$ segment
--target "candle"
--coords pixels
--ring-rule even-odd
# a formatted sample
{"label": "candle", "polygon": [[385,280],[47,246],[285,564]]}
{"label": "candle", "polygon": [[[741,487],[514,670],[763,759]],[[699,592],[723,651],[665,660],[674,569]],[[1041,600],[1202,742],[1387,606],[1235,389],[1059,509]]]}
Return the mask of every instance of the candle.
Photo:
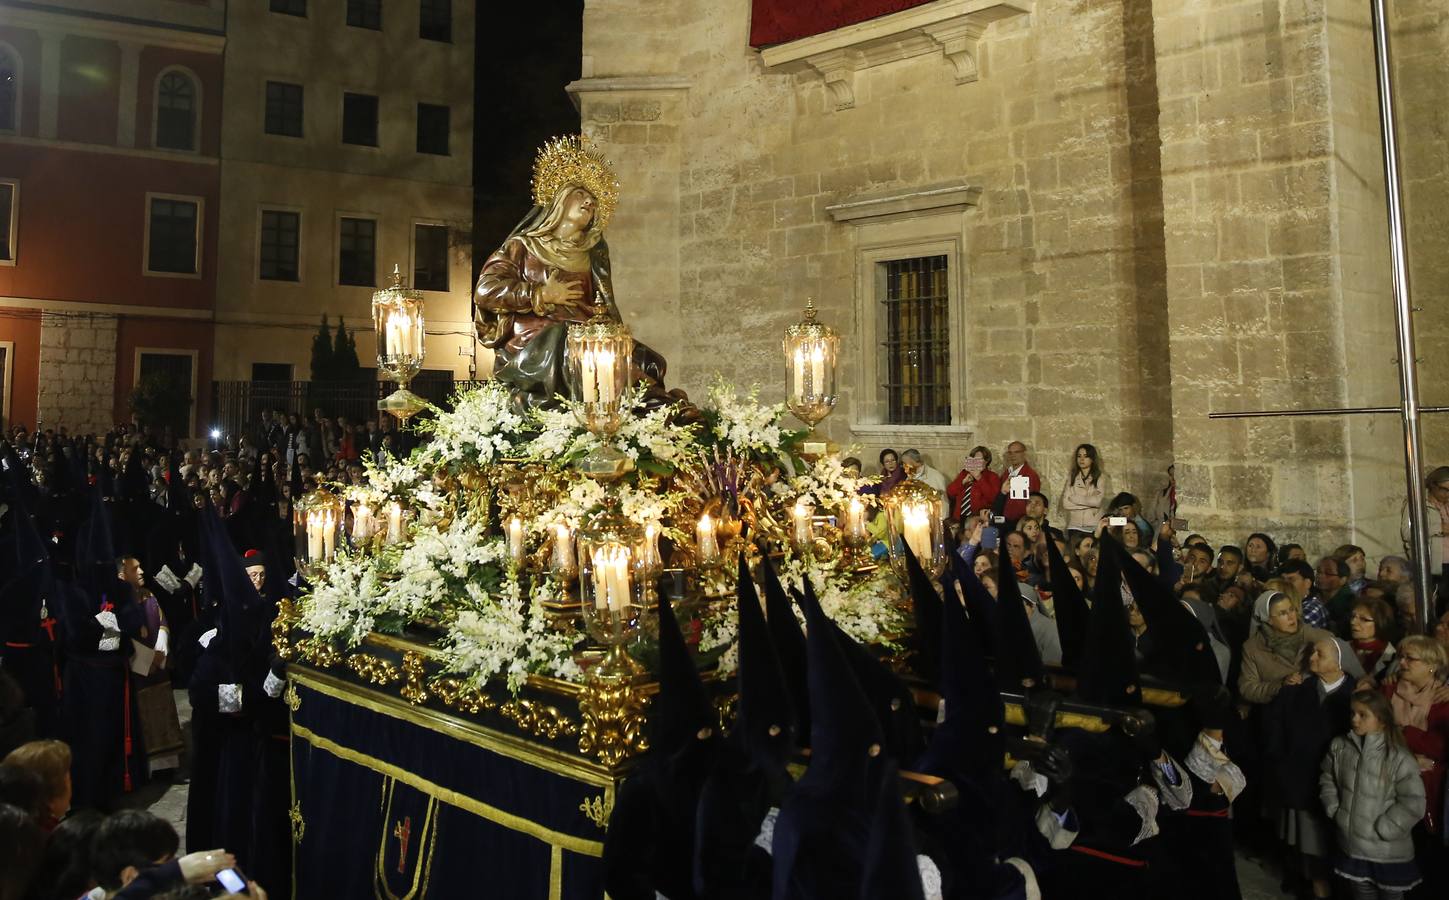
{"label": "candle", "polygon": [[816,342],[811,349],[811,395],[817,398],[824,396],[825,377],[824,372],[824,348]]}
{"label": "candle", "polygon": [[625,606],[630,605],[629,576],[630,553],[628,548],[614,548],[609,561],[610,575],[610,594],[609,601],[610,609],[616,613],[622,611]]}
{"label": "candle", "polygon": [[595,377],[595,356],[593,350],[585,350],[582,355],[580,364],[582,399],[584,403],[589,404],[596,402],[597,396]]}
{"label": "candle", "polygon": [[387,510],[388,520],[386,538],[387,544],[394,544],[402,540],[402,511],[400,503],[395,501],[388,504]]}
{"label": "candle", "polygon": [[644,539],[641,546],[640,555],[641,567],[648,572],[657,569],[660,564],[657,541],[659,532],[659,526],[653,522],[646,526]]}
{"label": "candle", "polygon": [[597,351],[595,356],[598,399],[600,403],[612,403],[615,398],[614,378],[615,354],[611,351],[602,349]]}
{"label": "candle", "polygon": [[329,509],[323,513],[321,524],[323,545],[323,558],[331,561],[335,552],[336,530],[336,519],[333,510]]}
{"label": "candle", "polygon": [[853,540],[863,540],[865,536],[865,509],[863,501],[858,497],[853,497],[847,507],[846,520],[846,538]]}
{"label": "candle", "polygon": [[793,375],[792,382],[796,396],[803,397],[809,395],[809,389],[805,382],[805,361],[803,348],[797,347],[793,357]]}
{"label": "candle", "polygon": [[701,518],[697,526],[697,543],[699,562],[713,561],[718,555],[719,551],[716,538],[715,525],[710,516],[706,513]]}
{"label": "candle", "polygon": [[591,581],[593,586],[595,606],[599,610],[604,610],[608,608],[608,590],[606,554],[603,548],[593,550],[592,559],[593,566],[591,576]]}
{"label": "candle", "polygon": [[566,524],[555,524],[554,529],[553,566],[556,572],[561,574],[572,571],[574,567],[574,552],[570,529]]}
{"label": "candle", "polygon": [[805,504],[803,500],[796,503],[792,512],[792,517],[794,528],[794,542],[801,547],[808,547],[812,542],[812,508]]}
{"label": "candle", "polygon": [[933,557],[931,535],[931,504],[906,503],[901,506],[901,513],[903,538],[923,567],[929,567]]}
{"label": "candle", "polygon": [[308,551],[307,556],[309,562],[317,562],[321,560],[323,551],[322,523],[320,514],[316,512],[308,512],[306,519],[306,530]]}
{"label": "candle", "polygon": [[521,564],[524,554],[524,541],[523,524],[520,518],[516,516],[508,521],[508,537],[509,555],[512,562],[516,564]]}
{"label": "candle", "polygon": [[359,542],[366,541],[374,532],[375,528],[374,521],[370,507],[366,504],[359,502],[354,506],[353,531],[353,540]]}

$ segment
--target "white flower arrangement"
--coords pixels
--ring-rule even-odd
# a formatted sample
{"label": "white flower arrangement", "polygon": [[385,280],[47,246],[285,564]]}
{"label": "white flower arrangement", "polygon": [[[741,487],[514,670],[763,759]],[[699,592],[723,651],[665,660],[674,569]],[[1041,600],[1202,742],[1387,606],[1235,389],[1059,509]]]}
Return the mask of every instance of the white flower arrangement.
{"label": "white flower arrangement", "polygon": [[[802,496],[821,509],[841,510],[865,482],[845,471],[838,456],[826,456],[805,467],[791,464],[789,443],[795,434],[781,427],[785,406],[760,404],[757,388],[744,395],[720,380],[710,390],[700,424],[672,424],[669,409],[645,410],[638,391],[628,401],[633,412],[612,440],[636,463],[636,471],[610,488],[577,472],[570,464],[599,444],[567,408],[516,414],[505,386],[493,382],[459,395],[454,408],[419,426],[433,438],[406,459],[367,464],[368,484],[346,488],[348,499],[377,506],[392,499],[406,503],[417,514],[405,540],[372,556],[338,556],[301,602],[301,627],[319,637],[355,648],[371,630],[396,631],[426,618],[446,630],[439,647],[447,671],[463,674],[474,687],[500,677],[516,692],[530,672],[576,680],[581,674],[573,658],[575,635],[551,629],[543,602],[559,590],[550,578],[536,578],[528,596],[508,574],[506,540],[477,521],[469,505],[455,502],[446,476],[511,457],[560,476],[564,488],[550,508],[529,516],[524,525],[529,535],[545,535],[558,523],[576,530],[602,508],[612,491],[622,515],[641,525],[656,524],[677,542],[693,540],[693,522],[678,519],[719,488],[700,475],[726,467],[735,490],[746,479],[761,483],[764,470],[782,468],[789,474],[760,492],[758,500],[786,516],[786,508]],[[825,611],[852,637],[866,643],[889,643],[905,629],[898,588],[885,568],[863,581],[833,560],[816,564],[798,557],[787,547],[779,570],[784,583],[798,585],[808,574]],[[721,671],[734,670],[737,621],[732,604],[715,604],[704,622],[701,650],[719,654]]]}

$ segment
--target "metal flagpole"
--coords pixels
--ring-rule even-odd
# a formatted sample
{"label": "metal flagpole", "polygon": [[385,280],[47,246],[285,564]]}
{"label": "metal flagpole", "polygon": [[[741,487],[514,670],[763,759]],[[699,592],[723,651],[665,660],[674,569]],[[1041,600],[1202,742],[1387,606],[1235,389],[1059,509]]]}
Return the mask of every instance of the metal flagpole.
{"label": "metal flagpole", "polygon": [[1401,397],[1400,409],[1404,435],[1409,516],[1418,594],[1416,625],[1419,632],[1427,632],[1431,584],[1425,486],[1423,467],[1416,351],[1406,256],[1406,236],[1402,205],[1402,189],[1396,140],[1396,117],[1392,85],[1388,24],[1384,0],[1371,0],[1372,20],[1388,211],[1392,282],[1397,326],[1398,367]]}

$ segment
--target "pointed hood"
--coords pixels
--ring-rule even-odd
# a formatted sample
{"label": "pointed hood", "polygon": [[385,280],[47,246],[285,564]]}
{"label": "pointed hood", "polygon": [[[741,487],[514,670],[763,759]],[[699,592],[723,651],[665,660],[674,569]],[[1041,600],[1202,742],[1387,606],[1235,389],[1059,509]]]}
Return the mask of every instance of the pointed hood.
{"label": "pointed hood", "polygon": [[714,710],[686,644],[667,595],[661,592],[656,609],[659,635],[659,690],[651,704],[649,719],[651,734],[651,749],[657,753],[670,755],[690,747],[697,741],[711,738],[717,733],[717,721]]}
{"label": "pointed hood", "polygon": [[88,509],[77,530],[74,550],[76,582],[88,592],[96,602],[113,591],[116,573],[116,550],[113,538],[110,514],[99,485],[89,489]]}
{"label": "pointed hood", "polygon": [[996,643],[995,668],[998,685],[1004,690],[1020,693],[1029,681],[1033,685],[1040,685],[1045,674],[1039,650],[1035,641],[1009,553],[1003,549],[999,556],[998,591],[996,609]]}
{"label": "pointed hood", "polygon": [[1056,545],[1056,541],[1049,538],[1046,542],[1049,562],[1054,609],[1062,650],[1062,666],[1073,672],[1078,670],[1085,649],[1089,618],[1089,608],[1084,596]]}
{"label": "pointed hood", "polygon": [[744,554],[740,553],[737,583],[738,635],[738,674],[739,701],[734,733],[754,764],[761,767],[782,771],[792,746],[795,715],[781,662],[774,646]]}
{"label": "pointed hood", "polygon": [[783,587],[768,557],[763,557],[757,569],[765,595],[765,612],[769,633],[780,663],[794,716],[794,734],[798,746],[809,746],[811,727],[807,672],[807,654],[806,639]]}
{"label": "pointed hood", "polygon": [[216,620],[220,630],[212,645],[218,640],[238,673],[243,671],[261,636],[261,619],[264,603],[246,574],[242,562],[214,508],[209,507],[201,513],[203,589],[217,608]]}
{"label": "pointed hood", "polygon": [[1114,543],[1124,579],[1147,625],[1151,648],[1143,665],[1144,671],[1158,678],[1177,684],[1222,684],[1222,678],[1205,629],[1193,614],[1178,601],[1171,589],[1145,569],[1122,548]]}
{"label": "pointed hood", "polygon": [[976,621],[967,617],[966,611],[948,588],[944,604],[941,652],[942,673],[938,688],[943,700],[945,717],[935,730],[926,751],[916,765],[918,771],[950,778],[972,778],[999,771],[1005,751],[1004,705],[987,663],[981,636],[983,629]]}
{"label": "pointed hood", "polygon": [[995,635],[996,601],[975,573],[973,567],[956,553],[951,553],[949,570],[960,589],[964,600],[966,612],[975,627],[975,632],[987,658],[995,658]]}
{"label": "pointed hood", "polygon": [[802,595],[807,631],[808,688],[811,711],[811,761],[799,784],[826,790],[849,790],[851,785],[859,785],[865,773],[882,752],[883,736],[879,721],[854,669],[836,635],[834,625],[825,614],[808,579]]}
{"label": "pointed hood", "polygon": [[1129,627],[1126,609],[1121,591],[1120,546],[1110,535],[1104,533],[1099,544],[1099,562],[1088,626],[1087,645],[1092,649],[1082,659],[1078,669],[1077,694],[1083,702],[1113,706],[1139,705],[1141,701],[1134,640]]}
{"label": "pointed hood", "polygon": [[929,682],[934,683],[939,680],[941,669],[940,646],[942,603],[929,577],[922,568],[909,544],[902,544],[908,575],[908,584],[912,600],[915,628],[914,642],[916,653],[915,672]]}
{"label": "pointed hood", "polygon": [[913,835],[914,829],[900,794],[898,768],[894,760],[887,760],[883,766],[874,810],[866,843],[859,897],[863,900],[890,898],[894,900],[925,900]]}

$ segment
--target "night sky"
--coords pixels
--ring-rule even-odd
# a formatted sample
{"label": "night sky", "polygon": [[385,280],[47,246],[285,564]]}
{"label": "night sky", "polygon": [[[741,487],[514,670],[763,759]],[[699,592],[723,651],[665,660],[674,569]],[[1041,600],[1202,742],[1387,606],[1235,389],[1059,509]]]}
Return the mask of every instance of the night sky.
{"label": "night sky", "polygon": [[580,117],[564,87],[581,76],[583,0],[536,0],[512,5],[478,3],[476,62],[474,167],[474,274],[531,206],[530,189],[531,167],[537,148],[552,136],[579,132]]}

